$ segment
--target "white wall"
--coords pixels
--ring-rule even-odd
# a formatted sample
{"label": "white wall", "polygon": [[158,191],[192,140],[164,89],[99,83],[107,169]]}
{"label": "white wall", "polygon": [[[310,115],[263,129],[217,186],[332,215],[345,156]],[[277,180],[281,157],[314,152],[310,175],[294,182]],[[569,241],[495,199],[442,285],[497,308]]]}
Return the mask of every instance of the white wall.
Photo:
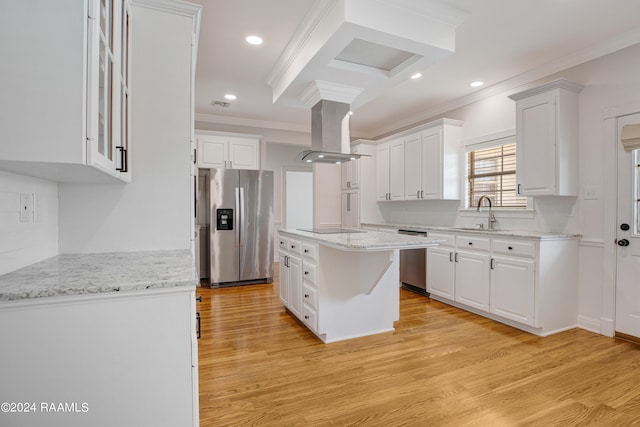
{"label": "white wall", "polygon": [[[0,275],[56,255],[58,251],[58,185],[54,182],[0,171]],[[33,194],[37,195],[39,202],[37,207],[40,213],[38,221],[34,221],[33,210],[28,213],[28,222],[20,222],[21,199],[20,194],[27,194],[33,207]]]}
{"label": "white wall", "polygon": [[190,212],[192,197],[190,190],[190,142],[191,136],[190,105],[192,18],[134,6],[135,24],[132,28],[132,145],[131,152],[132,184],[100,185],[59,184],[60,213],[60,253],[185,249],[190,248],[192,218]]}

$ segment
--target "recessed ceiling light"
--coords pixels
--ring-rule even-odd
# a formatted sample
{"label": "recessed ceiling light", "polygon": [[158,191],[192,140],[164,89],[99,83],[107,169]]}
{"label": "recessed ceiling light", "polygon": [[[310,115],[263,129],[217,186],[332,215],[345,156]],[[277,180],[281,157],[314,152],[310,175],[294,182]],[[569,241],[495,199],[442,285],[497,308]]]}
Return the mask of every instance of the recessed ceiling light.
{"label": "recessed ceiling light", "polygon": [[480,81],[475,81],[469,84],[471,85],[469,86],[474,87],[479,87],[484,85],[484,82]]}
{"label": "recessed ceiling light", "polygon": [[418,79],[423,76],[422,75],[422,74],[418,72],[418,73],[413,74],[411,77],[411,79]]}
{"label": "recessed ceiling light", "polygon": [[354,114],[353,111],[349,111],[349,115],[353,115]]}
{"label": "recessed ceiling light", "polygon": [[253,45],[260,45],[263,43],[263,39],[261,37],[253,35],[251,35],[246,37],[246,42]]}
{"label": "recessed ceiling light", "polygon": [[224,97],[225,99],[230,100],[235,100],[237,99],[236,95],[232,94],[228,93],[230,94],[225,94]]}

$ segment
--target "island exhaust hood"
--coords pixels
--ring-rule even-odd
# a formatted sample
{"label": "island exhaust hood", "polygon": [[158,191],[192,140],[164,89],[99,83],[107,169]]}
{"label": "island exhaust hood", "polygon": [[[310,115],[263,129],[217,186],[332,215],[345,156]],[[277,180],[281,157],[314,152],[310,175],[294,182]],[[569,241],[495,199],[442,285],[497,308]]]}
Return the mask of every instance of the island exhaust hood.
{"label": "island exhaust hood", "polygon": [[321,100],[312,107],[311,134],[312,139],[311,150],[307,150],[300,152],[295,159],[309,163],[327,163],[340,164],[352,160],[356,160],[362,156],[358,154],[351,154],[350,149],[349,114],[350,108],[349,104],[326,100]]}

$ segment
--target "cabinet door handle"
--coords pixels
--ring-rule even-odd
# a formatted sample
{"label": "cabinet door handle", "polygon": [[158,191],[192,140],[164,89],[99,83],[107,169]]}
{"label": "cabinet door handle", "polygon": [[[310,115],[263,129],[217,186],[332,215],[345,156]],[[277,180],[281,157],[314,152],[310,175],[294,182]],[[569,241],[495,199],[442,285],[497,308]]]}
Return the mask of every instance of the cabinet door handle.
{"label": "cabinet door handle", "polygon": [[450,254],[449,261],[452,262],[453,262],[453,252],[450,252]]}
{"label": "cabinet door handle", "polygon": [[419,199],[420,197],[420,190],[417,190],[416,198]]}
{"label": "cabinet door handle", "polygon": [[471,246],[473,245],[473,242],[468,242],[468,245]]}
{"label": "cabinet door handle", "polygon": [[514,247],[510,246],[509,245],[508,250],[513,250],[513,248]]}
{"label": "cabinet door handle", "polygon": [[198,311],[196,314],[196,327],[197,339],[200,339],[201,337],[201,319],[200,314]]}
{"label": "cabinet door handle", "polygon": [[517,194],[521,194],[521,184],[517,184]]}
{"label": "cabinet door handle", "polygon": [[116,149],[119,150],[120,154],[120,167],[115,169],[118,171],[122,172],[126,172],[128,171],[127,158],[126,152],[127,154],[127,149],[122,146],[116,146]]}
{"label": "cabinet door handle", "polygon": [[454,259],[456,263],[457,261],[458,263],[458,254],[456,251]]}
{"label": "cabinet door handle", "polygon": [[494,269],[494,260],[493,257],[490,261],[490,269]]}
{"label": "cabinet door handle", "polygon": [[229,162],[229,164],[230,166],[228,167],[233,168],[231,159]]}
{"label": "cabinet door handle", "polygon": [[304,294],[304,298],[309,298],[309,294]]}
{"label": "cabinet door handle", "polygon": [[308,249],[304,249],[304,252],[305,254],[310,252],[309,251]]}
{"label": "cabinet door handle", "polygon": [[421,195],[420,198],[424,199],[424,192],[422,189],[420,192]]}
{"label": "cabinet door handle", "polygon": [[306,315],[304,316],[305,320],[308,320],[310,318],[308,317],[310,316]]}
{"label": "cabinet door handle", "polygon": [[308,276],[309,275],[309,271],[305,271],[304,274],[304,275]]}

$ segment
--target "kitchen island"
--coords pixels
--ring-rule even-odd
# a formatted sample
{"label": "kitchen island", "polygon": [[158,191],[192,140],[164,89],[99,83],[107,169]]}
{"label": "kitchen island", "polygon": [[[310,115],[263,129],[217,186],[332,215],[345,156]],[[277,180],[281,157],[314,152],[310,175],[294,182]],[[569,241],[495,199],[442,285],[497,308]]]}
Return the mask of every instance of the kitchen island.
{"label": "kitchen island", "polygon": [[417,236],[401,235],[383,232],[357,230],[327,234],[288,229],[279,231],[280,298],[286,308],[325,343],[365,336],[394,330],[393,323],[399,319],[399,250],[425,248],[438,245],[439,240]]}
{"label": "kitchen island", "polygon": [[0,355],[0,402],[16,403],[0,413],[0,426],[108,426],[121,425],[198,426],[197,346],[195,308],[195,288],[197,280],[193,258],[189,250],[60,255],[7,274],[0,276],[0,336],[2,340]]}

